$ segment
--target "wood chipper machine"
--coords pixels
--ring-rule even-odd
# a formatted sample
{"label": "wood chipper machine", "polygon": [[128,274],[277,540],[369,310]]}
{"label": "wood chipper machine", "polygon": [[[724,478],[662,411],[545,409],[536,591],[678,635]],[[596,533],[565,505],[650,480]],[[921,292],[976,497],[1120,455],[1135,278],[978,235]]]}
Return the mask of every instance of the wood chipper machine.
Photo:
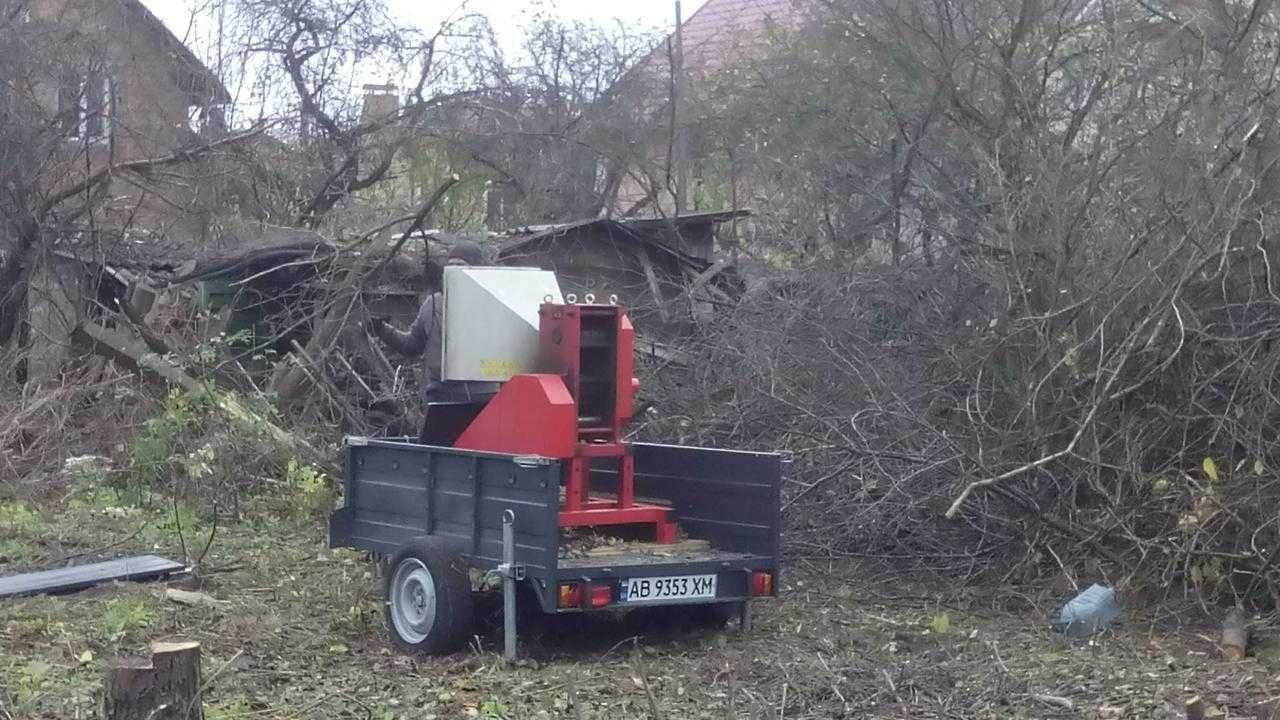
{"label": "wood chipper machine", "polygon": [[504,594],[507,655],[515,653],[515,598],[518,584],[527,585],[544,613],[563,613],[689,604],[713,619],[738,614],[744,629],[750,628],[750,599],[775,594],[779,550],[782,459],[776,454],[628,442],[626,435],[636,398],[634,329],[618,302],[563,296],[553,273],[529,268],[448,267],[444,272],[443,378],[502,383],[482,406],[427,409],[427,420],[455,425],[456,432],[423,434],[433,439],[347,437],[344,504],[330,516],[330,546],[367,550],[383,563],[388,630],[396,646],[413,653],[455,650],[471,638],[474,592],[500,588]]}

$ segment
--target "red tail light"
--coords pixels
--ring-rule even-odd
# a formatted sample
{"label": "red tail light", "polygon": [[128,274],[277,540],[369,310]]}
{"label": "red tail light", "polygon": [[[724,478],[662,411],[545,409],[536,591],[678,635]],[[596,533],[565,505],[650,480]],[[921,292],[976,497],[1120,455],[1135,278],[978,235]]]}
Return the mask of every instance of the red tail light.
{"label": "red tail light", "polygon": [[557,607],[562,609],[569,608],[576,608],[581,606],[583,597],[582,586],[576,583],[567,583],[558,585],[558,594]]}
{"label": "red tail light", "polygon": [[773,576],[771,572],[761,571],[754,571],[751,577],[751,594],[753,597],[758,596],[768,596],[773,594]]}
{"label": "red tail light", "polygon": [[592,585],[590,592],[590,604],[592,608],[601,608],[607,606],[613,602],[613,589],[611,585]]}

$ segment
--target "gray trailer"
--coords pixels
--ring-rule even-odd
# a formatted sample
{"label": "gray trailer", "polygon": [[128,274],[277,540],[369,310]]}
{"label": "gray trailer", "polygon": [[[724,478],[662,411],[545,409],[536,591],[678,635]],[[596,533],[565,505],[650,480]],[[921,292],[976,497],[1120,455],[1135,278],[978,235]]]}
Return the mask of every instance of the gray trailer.
{"label": "gray trailer", "polygon": [[[493,585],[483,579],[501,578],[507,601],[508,653],[514,652],[514,598],[517,583],[528,586],[543,613],[575,613],[670,605],[699,606],[716,614],[741,613],[744,629],[750,625],[750,599],[775,594],[779,561],[782,465],[777,454],[634,443],[635,495],[670,507],[685,538],[706,541],[696,549],[676,553],[628,552],[626,543],[607,556],[571,556],[559,521],[562,469],[560,461],[537,457],[496,454],[425,445],[406,439],[379,440],[351,437],[345,441],[346,469],[344,505],[330,515],[330,546],[365,550],[382,562],[388,632],[396,646],[410,653],[440,653],[458,649],[472,637],[473,593]],[[591,471],[592,491],[607,493],[617,484],[616,471]]]}

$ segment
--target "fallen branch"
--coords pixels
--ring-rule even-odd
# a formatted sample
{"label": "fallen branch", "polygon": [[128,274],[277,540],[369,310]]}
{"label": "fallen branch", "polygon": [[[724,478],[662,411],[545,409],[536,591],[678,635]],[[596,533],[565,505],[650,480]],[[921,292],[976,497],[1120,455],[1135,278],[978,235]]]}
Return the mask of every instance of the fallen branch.
{"label": "fallen branch", "polygon": [[[1069,443],[1063,449],[1000,475],[971,483],[964,488],[945,513],[946,519],[954,519],[963,505],[974,491],[1020,475],[1071,455],[1103,405],[1113,385],[1120,376],[1128,357],[1126,351],[1113,371],[1087,414],[1076,430]],[[1136,337],[1136,333],[1130,336],[1129,343]]]}
{"label": "fallen branch", "polygon": [[171,348],[159,335],[146,324],[145,320],[130,303],[116,300],[117,307],[146,344],[149,349],[158,355],[164,356],[171,354]]}
{"label": "fallen branch", "polygon": [[638,248],[635,253],[643,270],[659,316],[662,322],[670,322],[670,315],[663,297],[658,277],[652,262],[644,248]]}
{"label": "fallen branch", "polygon": [[[152,352],[143,344],[132,340],[118,331],[102,327],[92,323],[82,323],[73,330],[73,340],[88,346],[92,351],[156,381],[161,381],[193,393],[204,390],[205,386],[178,367],[170,363],[162,356]],[[295,451],[304,450],[318,456],[308,443],[246,408],[233,394],[221,393],[218,399],[218,406],[228,418],[245,430],[267,432],[278,445]]]}
{"label": "fallen branch", "polygon": [[[363,288],[375,284],[379,276],[409,239],[422,225],[431,212],[453,186],[461,180],[457,175],[453,175],[440,185],[420,208],[413,222],[385,254],[369,253],[355,267],[339,275],[334,284],[338,287],[322,307],[327,308],[306,345],[306,351],[312,364],[325,359],[330,349],[336,342],[342,329],[346,327]],[[282,362],[272,382],[282,409],[293,408],[304,395],[308,374],[303,370],[302,360],[294,363]]]}
{"label": "fallen branch", "polygon": [[158,380],[194,393],[202,387],[200,383],[178,367],[165,360],[163,356],[152,351],[144,345],[133,341],[120,332],[91,323],[82,323],[73,330],[72,340],[87,346],[94,352],[154,380]]}
{"label": "fallen branch", "polygon": [[1074,702],[1068,698],[1058,696],[1043,694],[1032,694],[1032,699],[1043,704],[1069,711],[1072,711],[1076,708]]}

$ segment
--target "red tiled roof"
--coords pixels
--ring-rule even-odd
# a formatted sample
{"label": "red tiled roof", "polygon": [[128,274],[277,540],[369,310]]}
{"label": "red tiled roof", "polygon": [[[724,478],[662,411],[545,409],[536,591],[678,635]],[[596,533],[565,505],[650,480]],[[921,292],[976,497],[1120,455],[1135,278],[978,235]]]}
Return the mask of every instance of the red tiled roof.
{"label": "red tiled roof", "polygon": [[[802,21],[804,8],[811,4],[811,0],[709,0],[681,24],[685,70],[695,75],[714,71],[742,55],[753,55],[766,48],[772,31],[796,29]],[[638,64],[638,68],[665,74],[668,56],[667,38]]]}
{"label": "red tiled roof", "polygon": [[709,0],[682,24],[682,32],[686,62],[695,57],[706,60],[719,55],[717,51],[739,49],[764,39],[772,24],[782,28],[787,28],[800,18],[797,0]]}

